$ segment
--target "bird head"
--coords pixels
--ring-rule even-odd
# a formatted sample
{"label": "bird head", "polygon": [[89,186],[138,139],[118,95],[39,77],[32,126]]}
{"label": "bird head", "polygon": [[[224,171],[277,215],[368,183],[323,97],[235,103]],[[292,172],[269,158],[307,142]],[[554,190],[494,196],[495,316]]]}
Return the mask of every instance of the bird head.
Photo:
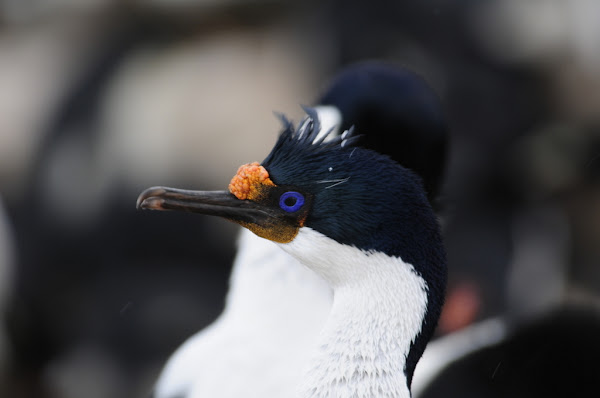
{"label": "bird head", "polygon": [[[257,162],[243,165],[232,179],[228,191],[193,191],[162,187],[153,187],[143,192],[138,199],[138,208],[157,210],[181,210],[196,213],[219,216],[239,224],[263,238],[279,243],[289,243],[297,236],[299,229],[307,227],[313,229],[340,243],[366,250],[377,250],[392,255],[413,257],[406,249],[406,242],[414,241],[413,233],[424,230],[435,235],[437,224],[418,176],[384,155],[355,145],[359,137],[350,130],[338,136],[328,138],[328,131],[322,131],[316,110],[306,108],[307,118],[296,128],[283,117],[284,127],[273,149],[261,164]],[[420,245],[407,243],[415,249]]]}

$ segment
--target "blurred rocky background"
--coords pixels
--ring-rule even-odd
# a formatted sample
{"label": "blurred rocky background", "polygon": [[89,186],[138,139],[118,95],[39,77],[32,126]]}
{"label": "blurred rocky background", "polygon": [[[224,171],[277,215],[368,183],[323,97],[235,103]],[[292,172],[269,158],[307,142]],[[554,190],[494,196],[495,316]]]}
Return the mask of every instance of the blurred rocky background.
{"label": "blurred rocky background", "polygon": [[344,65],[363,60],[380,60],[405,66],[421,73],[441,97],[446,109],[452,140],[445,193],[440,200],[450,266],[450,290],[439,334],[452,332],[476,321],[500,314],[516,325],[570,301],[598,309],[600,289],[600,3],[595,0],[372,0],[285,1],[273,0],[0,0],[0,359],[0,396],[17,398],[146,397],[165,359],[184,339],[213,320],[222,310],[237,228],[212,218],[135,211],[135,201],[141,189],[156,185],[222,190],[240,164],[265,158],[280,129],[272,111],[282,111],[298,121],[301,104],[311,104],[331,76]]}

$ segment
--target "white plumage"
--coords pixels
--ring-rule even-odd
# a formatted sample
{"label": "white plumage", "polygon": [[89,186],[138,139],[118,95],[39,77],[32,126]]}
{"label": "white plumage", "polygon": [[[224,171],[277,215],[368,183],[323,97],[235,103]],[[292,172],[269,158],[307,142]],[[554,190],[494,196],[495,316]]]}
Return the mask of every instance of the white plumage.
{"label": "white plumage", "polygon": [[244,228],[240,235],[238,252],[234,263],[225,310],[215,323],[193,336],[180,347],[168,361],[156,385],[155,396],[159,398],[169,398],[181,395],[187,397],[292,397],[320,330],[328,315],[332,299],[331,290],[323,279],[283,251],[274,243],[258,237]]}
{"label": "white plumage", "polygon": [[324,277],[334,290],[333,306],[302,381],[298,396],[315,398],[336,397],[349,397],[362,398],[373,397],[410,398],[410,393],[404,371],[405,363],[411,344],[420,331],[427,308],[427,285],[410,264],[406,263],[399,258],[376,252],[367,252],[351,246],[343,245],[312,229],[303,227],[292,242],[279,245],[282,249],[299,259],[318,274]]}

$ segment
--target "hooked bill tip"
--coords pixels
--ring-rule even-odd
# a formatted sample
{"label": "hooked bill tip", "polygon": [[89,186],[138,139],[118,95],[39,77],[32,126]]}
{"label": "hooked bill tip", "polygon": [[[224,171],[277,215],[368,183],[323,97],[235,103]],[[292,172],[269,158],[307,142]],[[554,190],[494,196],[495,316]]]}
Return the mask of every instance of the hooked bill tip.
{"label": "hooked bill tip", "polygon": [[150,197],[145,199],[138,205],[138,209],[157,210],[162,210],[163,208],[164,200],[160,198],[154,197]]}
{"label": "hooked bill tip", "polygon": [[139,196],[136,202],[136,209],[160,209],[160,207],[156,207],[157,201],[160,201],[162,205],[162,199],[157,198],[156,196],[160,196],[166,192],[163,187],[151,187],[142,192]]}

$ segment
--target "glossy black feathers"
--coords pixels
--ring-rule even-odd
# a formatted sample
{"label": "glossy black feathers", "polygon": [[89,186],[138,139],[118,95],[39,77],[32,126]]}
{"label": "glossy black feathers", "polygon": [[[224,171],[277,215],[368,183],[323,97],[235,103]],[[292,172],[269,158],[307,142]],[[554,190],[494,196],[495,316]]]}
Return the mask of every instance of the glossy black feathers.
{"label": "glossy black feathers", "polygon": [[[349,132],[325,141],[319,135],[320,124],[316,114],[308,107],[308,117],[296,129],[287,120],[284,129],[272,151],[262,163],[275,184],[294,187],[313,196],[314,200],[306,224],[339,242],[367,250],[376,250],[411,261],[426,257],[425,253],[417,254],[407,249],[406,245],[415,241],[414,248],[418,247],[417,241],[433,241],[434,246],[439,242],[437,220],[428,202],[419,177],[387,156],[356,145],[358,137]],[[421,236],[420,231],[432,236]]]}
{"label": "glossy black feathers", "polygon": [[316,153],[337,148],[350,147],[356,144],[360,137],[354,135],[354,129],[351,127],[341,135],[331,136],[332,130],[326,131],[321,131],[321,124],[316,110],[309,107],[303,107],[307,116],[296,128],[291,121],[282,114],[277,115],[280,119],[283,125],[283,129],[272,151],[262,163],[265,166],[278,161],[278,159],[288,159],[308,153]]}

